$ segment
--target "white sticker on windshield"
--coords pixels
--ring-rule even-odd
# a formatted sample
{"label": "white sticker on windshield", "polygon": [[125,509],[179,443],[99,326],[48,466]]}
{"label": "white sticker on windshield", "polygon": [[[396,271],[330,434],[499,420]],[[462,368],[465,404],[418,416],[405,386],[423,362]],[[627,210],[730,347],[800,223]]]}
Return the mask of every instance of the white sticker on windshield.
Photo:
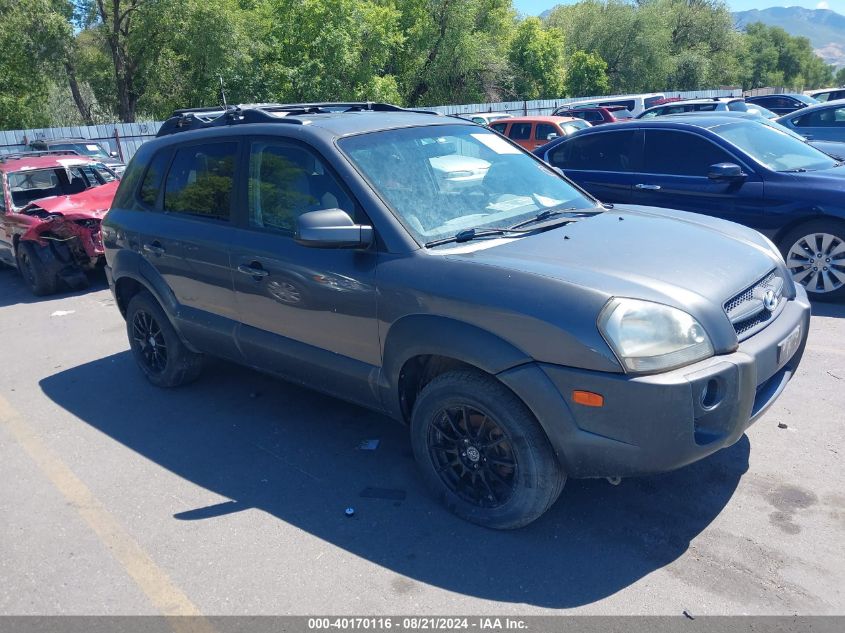
{"label": "white sticker on windshield", "polygon": [[101,148],[97,145],[92,144],[88,144],[87,146],[86,144],[86,149],[90,151],[99,151]]}
{"label": "white sticker on windshield", "polygon": [[516,147],[510,144],[502,138],[492,133],[487,133],[483,134],[471,134],[471,136],[484,144],[489,148],[498,154],[519,154],[520,150]]}

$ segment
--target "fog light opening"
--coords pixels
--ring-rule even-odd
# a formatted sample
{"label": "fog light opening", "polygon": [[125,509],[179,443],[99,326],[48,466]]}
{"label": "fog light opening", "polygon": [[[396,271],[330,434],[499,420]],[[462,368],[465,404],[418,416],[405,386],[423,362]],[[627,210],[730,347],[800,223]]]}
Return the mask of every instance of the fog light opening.
{"label": "fog light opening", "polygon": [[721,399],[721,392],[719,384],[716,379],[709,379],[701,393],[701,404],[704,409],[711,409],[717,405],[718,405]]}

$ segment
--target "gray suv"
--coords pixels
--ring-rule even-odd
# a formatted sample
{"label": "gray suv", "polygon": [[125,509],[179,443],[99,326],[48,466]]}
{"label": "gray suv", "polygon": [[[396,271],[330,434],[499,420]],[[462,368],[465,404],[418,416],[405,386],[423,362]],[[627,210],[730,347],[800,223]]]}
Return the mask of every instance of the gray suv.
{"label": "gray suv", "polygon": [[142,372],[154,385],[173,387],[197,378],[206,355],[221,357],[377,410],[409,425],[412,447],[425,481],[448,508],[469,521],[495,528],[516,528],[538,518],[556,501],[567,477],[623,477],[676,469],[734,443],[780,394],[798,367],[808,333],[810,308],[804,288],[795,285],[777,249],[758,232],[719,219],[662,209],[602,205],[553,169],[491,130],[448,117],[370,103],[250,106],[218,111],[180,111],[165,123],[158,139],[144,144],[130,163],[103,226],[109,283],[126,322],[130,346]]}

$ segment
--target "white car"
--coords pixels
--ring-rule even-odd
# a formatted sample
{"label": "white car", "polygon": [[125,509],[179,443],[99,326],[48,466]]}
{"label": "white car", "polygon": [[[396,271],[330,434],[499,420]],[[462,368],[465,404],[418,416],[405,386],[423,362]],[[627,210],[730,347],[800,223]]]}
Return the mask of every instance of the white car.
{"label": "white car", "polygon": [[508,118],[512,118],[513,115],[506,113],[498,113],[490,112],[488,113],[479,113],[464,115],[464,117],[475,123],[482,125],[489,126],[492,122]]}

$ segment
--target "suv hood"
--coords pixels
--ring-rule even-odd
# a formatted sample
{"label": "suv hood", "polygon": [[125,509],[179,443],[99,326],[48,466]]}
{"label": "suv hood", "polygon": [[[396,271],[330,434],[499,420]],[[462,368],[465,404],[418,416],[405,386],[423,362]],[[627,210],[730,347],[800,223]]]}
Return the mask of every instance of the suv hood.
{"label": "suv hood", "polygon": [[545,277],[588,288],[609,298],[615,296],[638,298],[675,306],[692,314],[707,327],[707,322],[721,328],[728,325],[732,337],[734,332],[723,310],[724,303],[762,278],[775,268],[780,268],[786,281],[785,296],[794,297],[794,288],[780,258],[759,233],[737,224],[691,213],[649,207],[618,206],[594,217],[581,218],[571,224],[526,237],[496,241],[494,247],[463,251],[458,257],[478,263]]}

